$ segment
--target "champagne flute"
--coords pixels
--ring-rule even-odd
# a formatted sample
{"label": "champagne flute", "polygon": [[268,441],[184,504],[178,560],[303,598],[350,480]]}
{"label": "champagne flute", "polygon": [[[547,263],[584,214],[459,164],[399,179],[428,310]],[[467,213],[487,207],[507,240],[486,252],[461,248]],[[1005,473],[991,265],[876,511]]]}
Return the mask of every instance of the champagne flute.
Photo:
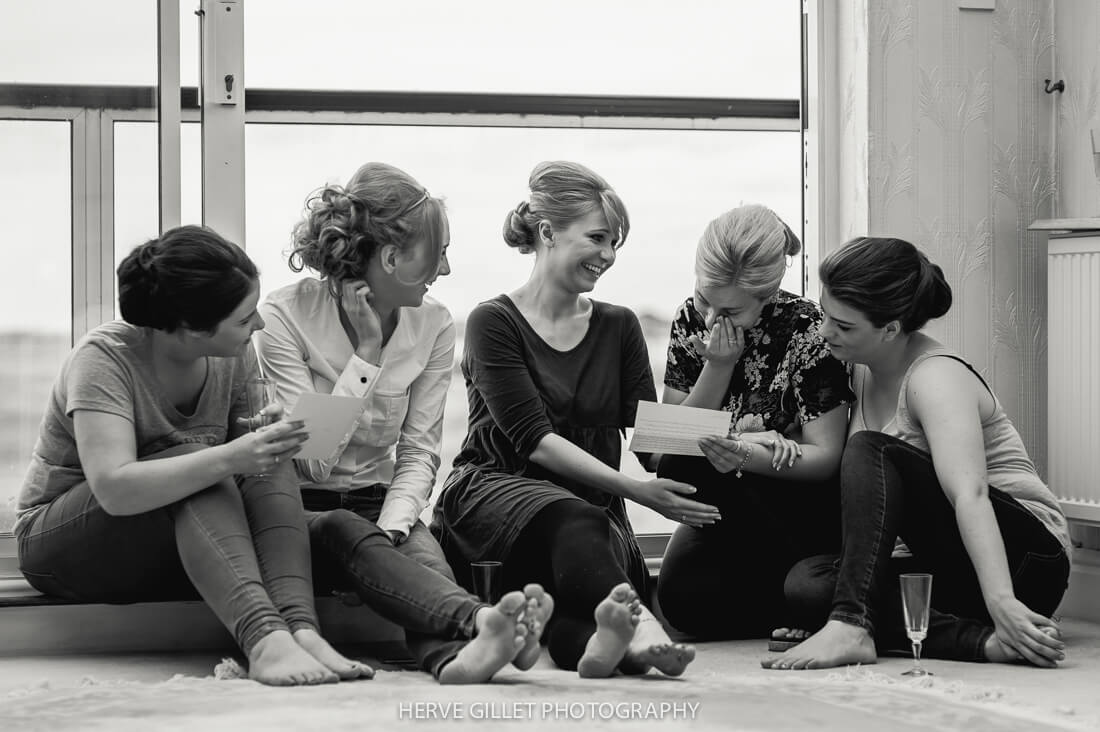
{"label": "champagne flute", "polygon": [[917,677],[934,675],[926,669],[920,663],[921,645],[927,634],[930,612],[930,605],[932,582],[932,575],[925,573],[908,573],[899,575],[903,611],[907,635],[912,645],[914,661],[914,666],[901,675]]}
{"label": "champagne flute", "polygon": [[[249,430],[254,432],[274,421],[271,415],[262,411],[276,402],[276,383],[274,379],[266,377],[254,377],[246,380],[245,385],[246,398],[249,417]],[[252,474],[260,477],[269,475],[269,473],[263,472]]]}

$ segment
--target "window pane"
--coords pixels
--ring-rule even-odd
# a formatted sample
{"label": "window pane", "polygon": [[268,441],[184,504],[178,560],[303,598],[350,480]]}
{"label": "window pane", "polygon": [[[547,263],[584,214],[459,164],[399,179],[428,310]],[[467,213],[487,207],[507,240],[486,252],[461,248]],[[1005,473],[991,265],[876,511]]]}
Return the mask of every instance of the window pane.
{"label": "window pane", "polygon": [[[115,164],[114,204],[115,220],[114,269],[135,246],[159,235],[157,127],[153,122],[115,122],[114,126]],[[181,133],[181,222],[185,224],[201,224],[201,164],[200,127],[198,123],[183,123]],[[116,297],[114,316],[119,316]]]}
{"label": "window pane", "polygon": [[37,437],[40,420],[57,370],[70,347],[72,308],[71,288],[70,125],[66,122],[0,120],[0,199],[11,214],[5,217],[6,236],[5,261],[15,276],[8,278],[0,291],[0,417],[0,532],[10,531],[14,520],[14,505]]}
{"label": "window pane", "polygon": [[315,0],[306,7],[298,0],[267,0],[245,6],[246,80],[248,87],[556,94],[590,94],[773,98],[797,99],[800,95],[800,0],[568,0],[551,3],[517,3],[513,0],[366,2],[362,0]]}
{"label": "window pane", "polygon": [[[505,214],[527,195],[526,181],[533,166],[543,159],[570,159],[585,163],[606,178],[622,196],[631,214],[632,228],[628,242],[594,293],[597,298],[630,306],[643,319],[659,394],[670,323],[678,305],[692,293],[694,247],[707,222],[718,214],[741,203],[765,202],[798,231],[801,211],[800,140],[797,132],[666,131],[502,128],[281,125],[249,124],[246,129],[247,250],[261,269],[263,294],[301,277],[288,269],[285,257],[291,230],[310,191],[327,182],[345,183],[361,162],[382,160],[410,172],[434,194],[446,197],[451,222],[450,275],[434,284],[432,295],[448,306],[460,325],[475,304],[524,283],[534,259],[505,246],[500,233]],[[441,480],[446,474],[466,432],[466,396],[457,370],[447,404]],[[671,530],[672,523],[641,509],[632,512],[638,532]],[[801,293],[801,260],[796,260],[783,286]],[[632,456],[625,456],[623,469],[639,477],[643,474]]]}
{"label": "window pane", "polygon": [[[113,0],[108,4],[78,0],[45,0],[41,2],[5,3],[0,31],[0,83],[51,84],[155,85],[157,81],[156,48],[157,3],[153,0]],[[181,84],[198,85],[198,19],[194,13],[200,0],[180,2]]]}

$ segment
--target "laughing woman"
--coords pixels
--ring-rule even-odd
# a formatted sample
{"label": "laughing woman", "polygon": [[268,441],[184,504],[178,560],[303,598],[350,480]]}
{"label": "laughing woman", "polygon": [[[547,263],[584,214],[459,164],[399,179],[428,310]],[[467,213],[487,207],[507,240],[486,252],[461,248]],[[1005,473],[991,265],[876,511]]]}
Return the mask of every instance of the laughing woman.
{"label": "laughing woman", "polygon": [[779,289],[789,258],[798,255],[802,245],[792,231],[768,208],[756,205],[736,208],[716,218],[707,227],[697,247],[695,293],[681,307],[673,324],[665,380],[664,402],[730,411],[734,434],[704,438],[700,444],[705,457],[669,456],[661,457],[657,474],[697,485],[700,500],[717,505],[723,519],[713,525],[677,518],[681,523],[667,547],[658,587],[659,604],[667,620],[679,630],[704,638],[763,638],[773,626],[805,622],[800,616],[790,617],[784,599],[784,578],[797,560],[836,549],[839,539],[838,472],[851,397],[844,366],[829,354],[820,332],[821,312],[814,302]]}
{"label": "laughing woman", "polygon": [[296,459],[315,552],[319,585],[348,584],[376,611],[406,629],[407,643],[419,666],[443,683],[480,683],[510,663],[526,671],[538,658],[541,629],[552,610],[552,601],[538,585],[528,584],[490,607],[458,586],[439,546],[419,516],[426,507],[438,471],[444,407],[452,372],[455,329],[449,310],[425,294],[436,278],[450,273],[448,260],[449,228],[442,200],[432,196],[407,173],[383,163],[366,163],[345,186],[327,186],[309,200],[305,216],[295,229],[290,263],[293,270],[313,269],[322,279],[306,278],[271,294],[261,309],[270,326],[255,339],[265,372],[277,380],[279,400],[291,410],[305,391],[361,398],[365,410],[350,438],[328,460]]}
{"label": "laughing woman", "polygon": [[192,598],[196,589],[233,635],[249,660],[249,676],[268,685],[313,684],[362,675],[364,668],[336,654],[319,636],[311,583],[309,545],[300,500],[290,463],[305,437],[300,424],[282,421],[249,433],[244,380],[258,373],[248,338],[265,324],[255,309],[260,294],[256,268],[243,251],[210,230],[186,225],[135,248],[118,266],[119,304],[123,319],[94,328],[74,348],[55,383],[18,503],[17,533],[21,570],[36,590],[82,602],[119,603]]}
{"label": "laughing woman", "polygon": [[625,497],[671,516],[686,513],[703,521],[714,510],[685,498],[694,488],[668,480],[637,481],[620,474],[621,430],[633,424],[638,401],[655,397],[646,345],[637,318],[630,310],[586,297],[613,262],[629,231],[629,218],[619,197],[597,174],[574,162],[539,163],[529,178],[531,197],[506,215],[503,235],[507,246],[536,255],[532,274],[524,286],[479,305],[468,318],[462,367],[470,406],[469,431],[437,506],[433,525],[455,564],[484,560],[504,561],[504,588],[517,587],[531,575],[551,589],[558,601],[557,614],[547,630],[549,654],[558,665],[587,677],[606,677],[616,672],[643,673],[654,666],[665,674],[680,675],[694,656],[694,648],[671,643],[660,624],[639,599],[646,596],[647,570],[626,514]]}

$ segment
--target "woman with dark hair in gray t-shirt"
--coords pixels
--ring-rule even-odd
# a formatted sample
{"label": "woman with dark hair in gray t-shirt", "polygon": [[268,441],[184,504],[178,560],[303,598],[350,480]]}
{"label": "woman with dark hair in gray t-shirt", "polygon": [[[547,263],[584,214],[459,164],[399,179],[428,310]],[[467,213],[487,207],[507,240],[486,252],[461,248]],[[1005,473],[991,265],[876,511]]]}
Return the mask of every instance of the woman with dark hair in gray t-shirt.
{"label": "woman with dark hair in gray t-shirt", "polygon": [[[244,380],[258,374],[249,339],[264,324],[256,310],[259,288],[256,268],[243,251],[207,228],[190,226],[173,229],[131,251],[118,268],[121,320],[95,327],[73,348],[54,385],[18,504],[17,534],[21,570],[32,586],[45,593],[85,602],[121,603],[191,598],[196,589],[233,635],[248,659],[250,678],[271,685],[315,684],[372,675],[371,668],[338,655],[320,636],[313,599],[308,538],[291,460],[307,437],[300,423],[278,421],[250,432]],[[267,407],[266,417],[279,417],[279,407]]]}

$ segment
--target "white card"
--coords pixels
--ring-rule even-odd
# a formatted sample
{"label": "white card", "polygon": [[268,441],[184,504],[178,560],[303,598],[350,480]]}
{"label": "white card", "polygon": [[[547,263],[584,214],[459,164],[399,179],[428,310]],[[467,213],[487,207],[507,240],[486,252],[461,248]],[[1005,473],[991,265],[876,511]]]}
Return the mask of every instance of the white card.
{"label": "white card", "polygon": [[291,413],[286,419],[303,421],[310,436],[294,459],[307,459],[328,460],[336,450],[352,433],[357,427],[359,419],[366,407],[366,400],[358,397],[338,396],[313,392],[302,392]]}
{"label": "white card", "polygon": [[702,452],[698,446],[698,440],[704,436],[728,436],[732,416],[731,412],[678,405],[672,405],[646,401],[639,401],[634,429],[629,449],[636,452],[702,456]]}

